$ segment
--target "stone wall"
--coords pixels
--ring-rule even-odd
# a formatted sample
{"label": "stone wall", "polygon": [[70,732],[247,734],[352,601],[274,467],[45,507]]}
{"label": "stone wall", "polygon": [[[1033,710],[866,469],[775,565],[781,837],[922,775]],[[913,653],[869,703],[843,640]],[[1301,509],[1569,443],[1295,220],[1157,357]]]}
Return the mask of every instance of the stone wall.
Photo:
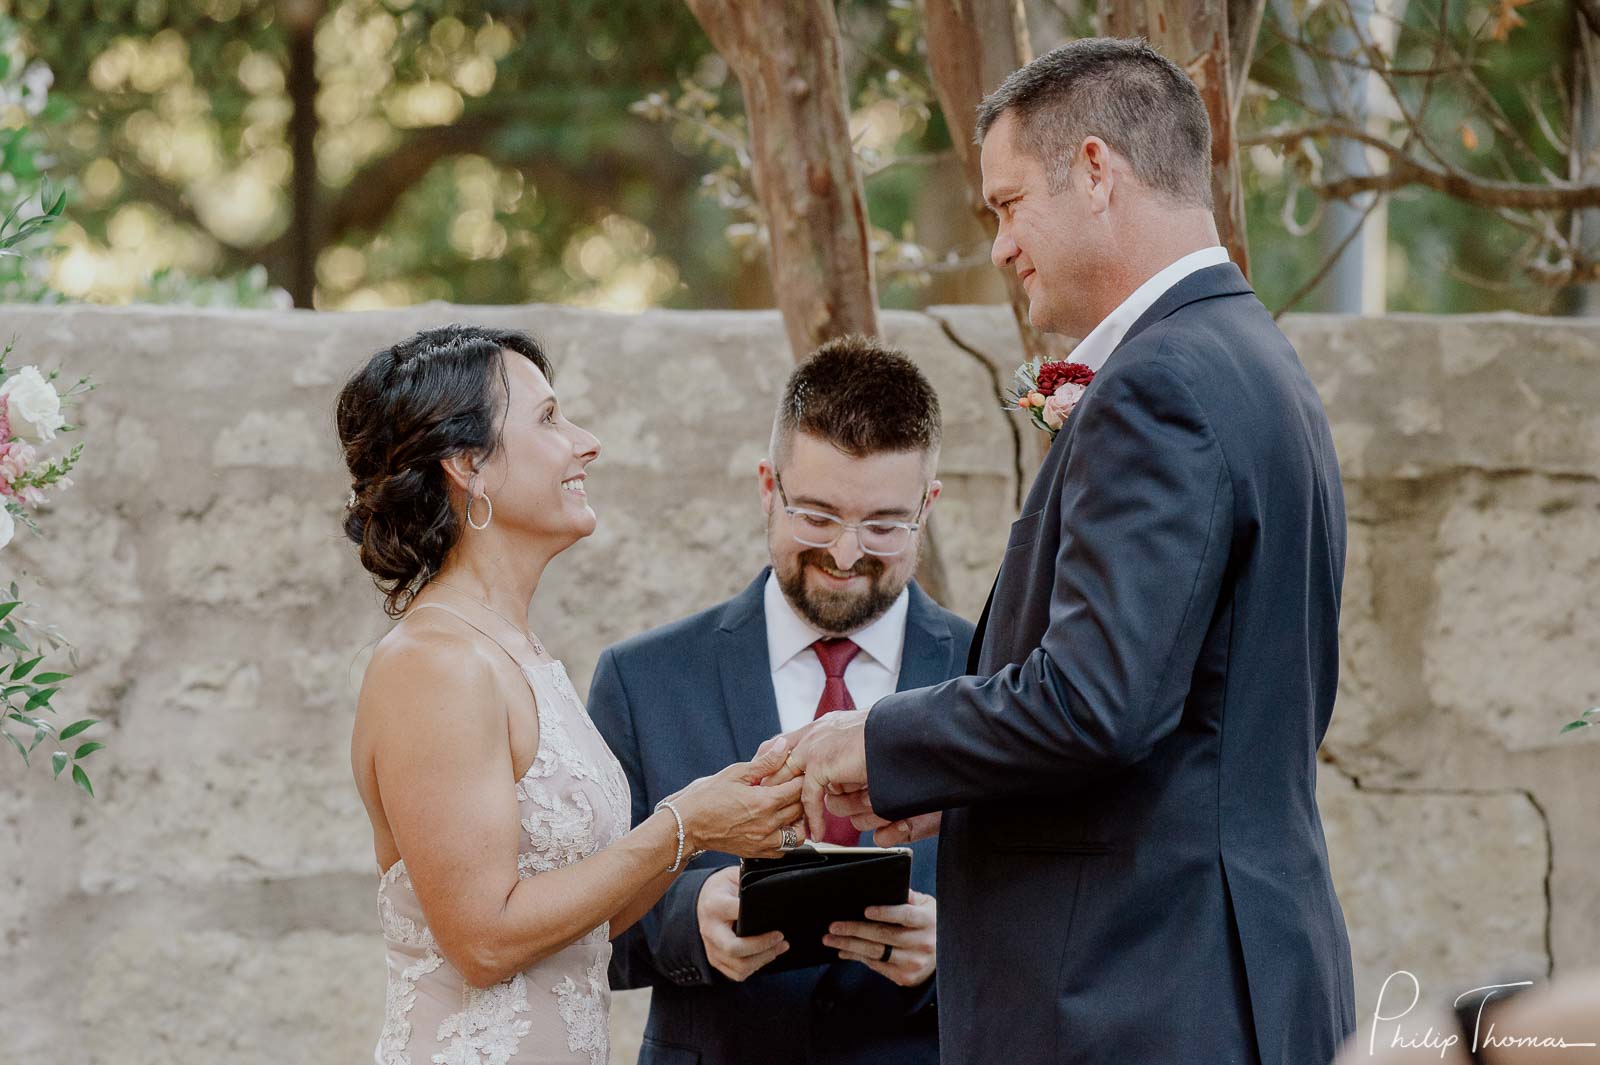
{"label": "stone wall", "polygon": [[[350,315],[81,308],[0,308],[0,333],[19,338],[15,360],[92,372],[102,387],[81,410],[90,450],[77,486],[48,517],[49,538],[20,537],[0,556],[83,649],[83,669],[61,701],[64,715],[106,718],[94,800],[7,759],[0,780],[0,1059],[27,1063],[353,1062],[367,1059],[381,1021],[384,979],[369,830],[349,778],[347,735],[365,654],[387,624],[337,525],[347,485],[334,444],[330,404],[340,382],[368,353],[425,325],[457,320],[529,328],[551,348],[564,407],[606,445],[589,483],[601,529],[551,567],[533,619],[582,686],[605,644],[733,594],[757,571],[765,553],[753,475],[777,392],[791,364],[775,314],[657,312],[627,318],[559,308],[427,307]],[[1300,318],[1287,325],[1327,403],[1346,474],[1351,533],[1343,631],[1343,685],[1320,781],[1330,848],[1354,943],[1363,1024],[1387,973],[1405,967],[1435,993],[1487,977],[1600,963],[1599,824],[1582,784],[1596,780],[1600,751],[1589,738],[1555,734],[1577,711],[1600,702],[1600,325],[1510,318]],[[953,607],[976,617],[1021,491],[1026,447],[992,400],[1014,357],[1014,334],[1002,308],[886,314],[887,333],[925,365],[945,404],[944,494],[935,527]],[[644,1001],[619,995],[615,1062],[632,1062]]]}

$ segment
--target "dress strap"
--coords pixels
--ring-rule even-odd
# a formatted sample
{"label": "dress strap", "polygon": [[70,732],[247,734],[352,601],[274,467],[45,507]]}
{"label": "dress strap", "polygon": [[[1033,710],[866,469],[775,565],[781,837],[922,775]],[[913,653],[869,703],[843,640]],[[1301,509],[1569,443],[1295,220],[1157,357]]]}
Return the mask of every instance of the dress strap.
{"label": "dress strap", "polygon": [[444,604],[429,602],[413,605],[407,614],[423,609],[437,609],[453,616],[500,648],[517,666],[526,679],[529,669],[522,659],[496,637],[483,629],[456,610]]}

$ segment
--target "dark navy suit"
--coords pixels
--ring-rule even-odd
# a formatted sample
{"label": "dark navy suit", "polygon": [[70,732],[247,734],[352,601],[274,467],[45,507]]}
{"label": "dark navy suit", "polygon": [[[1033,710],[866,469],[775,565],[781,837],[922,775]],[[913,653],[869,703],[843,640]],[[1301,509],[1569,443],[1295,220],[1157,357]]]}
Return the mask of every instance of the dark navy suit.
{"label": "dark navy suit", "polygon": [[939,1008],[945,1065],[985,1063],[1325,1065],[1354,1025],[1353,979],[1344,918],[1333,889],[1315,793],[1317,755],[1335,700],[1345,523],[1341,483],[1325,412],[1297,356],[1237,269],[1231,263],[1195,271],[1161,296],[1125,335],[1052,445],[1013,530],[978,634],[973,676],[880,700],[866,722],[869,781],[875,812],[890,819],[943,808],[939,878]]}
{"label": "dark navy suit", "polygon": [[[888,1065],[935,1065],[939,1057],[934,982],[903,989],[859,963],[845,962],[781,973],[757,973],[741,984],[727,979],[709,965],[700,935],[695,902],[709,874],[736,860],[725,854],[706,854],[675,881],[658,906],[616,941],[610,981],[615,988],[654,987],[640,1065],[800,1065],[807,1062]],[[761,742],[781,732],[769,667],[763,599],[766,571],[740,595],[719,606],[608,648],[598,662],[587,703],[591,715],[629,776],[634,824],[649,816],[657,802],[697,778],[753,757]],[[963,671],[974,627],[934,603],[913,583],[910,589],[899,690],[937,683]],[[938,849],[931,839],[914,846],[913,888],[933,895]]]}

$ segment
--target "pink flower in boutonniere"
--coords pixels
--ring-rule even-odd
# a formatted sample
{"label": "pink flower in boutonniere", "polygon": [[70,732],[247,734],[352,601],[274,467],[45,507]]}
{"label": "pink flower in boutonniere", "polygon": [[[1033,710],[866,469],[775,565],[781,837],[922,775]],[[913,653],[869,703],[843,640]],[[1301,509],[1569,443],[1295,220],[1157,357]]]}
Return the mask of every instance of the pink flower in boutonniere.
{"label": "pink flower in boutonniere", "polygon": [[1082,398],[1094,377],[1094,371],[1084,364],[1057,360],[1025,363],[1014,374],[1015,384],[1005,409],[1026,411],[1037,427],[1049,433],[1053,439]]}
{"label": "pink flower in boutonniere", "polygon": [[1043,406],[1042,417],[1048,427],[1054,430],[1059,430],[1073,410],[1086,391],[1086,385],[1068,383],[1060,385],[1054,393],[1047,398]]}

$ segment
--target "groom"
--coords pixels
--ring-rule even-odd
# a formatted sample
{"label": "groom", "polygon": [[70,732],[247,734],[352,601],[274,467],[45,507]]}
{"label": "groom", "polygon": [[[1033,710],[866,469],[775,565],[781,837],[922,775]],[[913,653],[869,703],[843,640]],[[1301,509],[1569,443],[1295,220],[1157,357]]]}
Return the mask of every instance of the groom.
{"label": "groom", "polygon": [[985,197],[1000,223],[992,260],[1022,278],[1035,327],[1084,338],[1073,355],[1097,375],[1055,440],[1015,524],[974,644],[973,676],[883,698],[868,711],[829,715],[801,732],[783,776],[802,773],[813,831],[826,804],[891,843],[939,832],[941,1059],[959,1065],[989,1062],[1324,1065],[1355,1026],[1350,952],[1315,799],[1315,758],[1334,704],[1345,521],[1339,473],[1324,409],[1294,351],[1220,246],[1211,215],[1209,122],[1198,91],[1178,68],[1140,41],[1084,39],[1059,47],[1011,75],[981,106],[978,123]]}

